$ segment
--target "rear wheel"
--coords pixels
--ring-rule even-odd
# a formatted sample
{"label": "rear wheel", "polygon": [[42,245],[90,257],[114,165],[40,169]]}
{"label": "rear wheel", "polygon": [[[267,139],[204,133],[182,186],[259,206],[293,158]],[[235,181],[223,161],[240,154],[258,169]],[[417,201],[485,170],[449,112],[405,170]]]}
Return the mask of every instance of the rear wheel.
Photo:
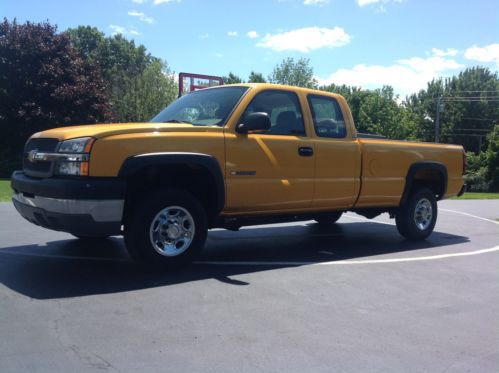
{"label": "rear wheel", "polygon": [[330,212],[316,217],[315,220],[319,225],[323,226],[327,226],[331,225],[335,223],[339,220],[342,215],[342,211],[338,211],[334,212]]}
{"label": "rear wheel", "polygon": [[189,193],[175,189],[156,191],[141,201],[134,210],[130,219],[125,225],[125,243],[128,251],[132,258],[142,264],[155,267],[178,267],[189,263],[199,254],[205,242],[207,235],[207,220],[205,210],[199,201]]}
{"label": "rear wheel", "polygon": [[410,195],[410,196],[404,205],[399,208],[396,217],[396,225],[398,230],[401,235],[410,240],[422,240],[427,238],[433,231],[436,222],[438,210],[436,198],[433,192],[427,188],[420,188]]}

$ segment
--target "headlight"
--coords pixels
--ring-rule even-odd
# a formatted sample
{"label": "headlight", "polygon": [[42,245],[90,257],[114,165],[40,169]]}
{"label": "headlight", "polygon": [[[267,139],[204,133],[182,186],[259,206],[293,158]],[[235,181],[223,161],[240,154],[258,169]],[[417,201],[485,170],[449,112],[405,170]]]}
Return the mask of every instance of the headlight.
{"label": "headlight", "polygon": [[93,144],[95,142],[95,138],[89,137],[82,137],[84,138],[79,138],[67,140],[60,143],[58,150],[59,153],[64,156],[59,159],[55,166],[55,173],[59,175],[88,176],[89,172],[89,154]]}
{"label": "headlight", "polygon": [[58,151],[60,153],[89,153],[93,144],[95,141],[95,139],[91,137],[83,137],[81,138],[77,138],[64,141],[60,144]]}

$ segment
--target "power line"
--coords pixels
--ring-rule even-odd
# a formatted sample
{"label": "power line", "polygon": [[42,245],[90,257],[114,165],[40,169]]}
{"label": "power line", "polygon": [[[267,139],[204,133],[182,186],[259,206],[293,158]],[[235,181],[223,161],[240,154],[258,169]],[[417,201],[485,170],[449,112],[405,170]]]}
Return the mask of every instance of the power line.
{"label": "power line", "polygon": [[468,120],[481,121],[490,121],[494,122],[498,120],[499,120],[499,119],[494,119],[478,118],[474,118],[464,117],[460,119],[464,120]]}

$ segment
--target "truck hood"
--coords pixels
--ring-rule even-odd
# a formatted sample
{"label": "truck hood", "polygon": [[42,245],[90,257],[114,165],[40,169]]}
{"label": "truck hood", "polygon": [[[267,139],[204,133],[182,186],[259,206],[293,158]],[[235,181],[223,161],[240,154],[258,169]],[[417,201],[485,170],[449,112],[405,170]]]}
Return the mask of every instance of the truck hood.
{"label": "truck hood", "polygon": [[92,136],[96,138],[100,138],[108,136],[133,133],[162,132],[210,132],[215,130],[221,130],[221,127],[209,126],[196,126],[185,123],[154,123],[149,122],[145,123],[120,123],[106,124],[86,125],[56,128],[36,133],[30,138],[56,138],[61,141],[73,138]]}

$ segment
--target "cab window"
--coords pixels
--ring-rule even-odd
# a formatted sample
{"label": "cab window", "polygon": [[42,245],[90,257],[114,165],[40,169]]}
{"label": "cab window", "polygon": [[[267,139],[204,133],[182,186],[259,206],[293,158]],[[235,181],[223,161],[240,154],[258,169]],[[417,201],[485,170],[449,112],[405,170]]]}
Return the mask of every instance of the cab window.
{"label": "cab window", "polygon": [[346,127],[342,112],[337,101],[333,98],[321,96],[309,95],[308,100],[312,114],[316,134],[320,137],[337,138],[346,138]]}
{"label": "cab window", "polygon": [[242,122],[250,114],[256,112],[266,112],[269,116],[271,120],[271,128],[264,134],[287,135],[305,135],[303,118],[298,98],[295,93],[277,90],[267,90],[256,95],[246,109],[242,117]]}

